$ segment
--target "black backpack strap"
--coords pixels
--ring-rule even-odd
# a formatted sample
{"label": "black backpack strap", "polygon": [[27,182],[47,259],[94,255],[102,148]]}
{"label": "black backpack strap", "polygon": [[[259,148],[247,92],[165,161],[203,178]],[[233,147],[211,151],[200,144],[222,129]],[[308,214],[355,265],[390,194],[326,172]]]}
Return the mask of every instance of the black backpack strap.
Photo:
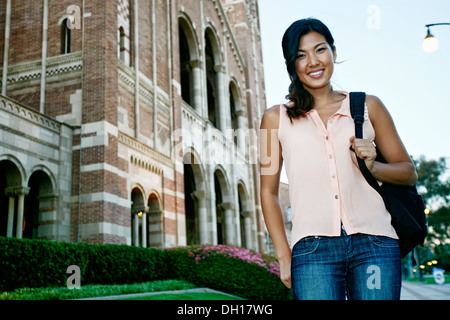
{"label": "black backpack strap", "polygon": [[[363,139],[363,128],[365,108],[365,102],[366,94],[363,92],[350,92],[350,106],[351,114],[354,120],[355,126],[355,137],[359,139]],[[363,175],[369,184],[378,192],[382,195],[381,189],[378,183],[366,166],[365,161],[356,156],[358,163],[359,167]]]}
{"label": "black backpack strap", "polygon": [[351,114],[354,120],[355,124],[355,136],[359,139],[363,139],[363,124],[365,120],[364,116],[365,110],[365,102],[366,94],[363,92],[350,92],[350,106]]}

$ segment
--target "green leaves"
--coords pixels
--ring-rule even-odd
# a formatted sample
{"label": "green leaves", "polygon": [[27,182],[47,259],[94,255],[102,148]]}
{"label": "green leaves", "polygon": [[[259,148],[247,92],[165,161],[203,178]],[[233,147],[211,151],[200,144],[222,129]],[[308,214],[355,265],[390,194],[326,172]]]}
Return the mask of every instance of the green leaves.
{"label": "green leaves", "polygon": [[69,276],[66,272],[69,265],[77,265],[81,272],[81,285],[94,284],[116,284],[153,281],[165,278],[164,262],[166,254],[163,250],[138,248],[122,245],[96,245],[67,243],[50,241],[6,238],[0,237],[0,291],[9,291],[17,288],[58,287],[64,287]]}
{"label": "green leaves", "polygon": [[[22,288],[27,292],[36,288],[48,288],[41,293],[51,299],[62,294],[51,291],[65,289],[68,277],[67,269],[71,264],[80,267],[81,279],[81,291],[91,285],[127,284],[140,283],[166,279],[183,280],[200,287],[207,287],[249,299],[267,300],[290,299],[290,290],[283,285],[279,278],[278,263],[271,258],[247,249],[228,246],[198,246],[163,250],[150,248],[141,248],[124,245],[95,245],[79,243],[68,243],[49,241],[8,238],[0,237],[0,293]],[[73,296],[78,290],[68,290]],[[3,294],[2,299],[8,299],[8,294]]]}

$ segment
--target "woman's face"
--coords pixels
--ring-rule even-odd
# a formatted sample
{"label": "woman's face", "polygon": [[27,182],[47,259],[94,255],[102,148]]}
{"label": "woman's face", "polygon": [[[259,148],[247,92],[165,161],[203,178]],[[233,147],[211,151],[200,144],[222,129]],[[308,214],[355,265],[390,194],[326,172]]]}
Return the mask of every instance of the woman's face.
{"label": "woman's face", "polygon": [[306,89],[319,89],[328,85],[332,76],[334,69],[334,64],[336,57],[336,53],[327,42],[324,36],[316,32],[311,32],[301,37],[299,47],[298,53],[295,65],[297,74]]}

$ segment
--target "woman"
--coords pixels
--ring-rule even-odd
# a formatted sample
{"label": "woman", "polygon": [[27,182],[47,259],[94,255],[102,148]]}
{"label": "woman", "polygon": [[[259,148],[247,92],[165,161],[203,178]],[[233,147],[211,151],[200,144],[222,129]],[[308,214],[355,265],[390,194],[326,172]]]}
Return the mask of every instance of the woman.
{"label": "woman", "polygon": [[[261,134],[267,134],[269,138],[265,141],[261,140],[260,159],[268,159],[261,162],[261,198],[263,214],[280,263],[280,276],[283,283],[290,288],[294,299],[399,299],[401,284],[401,259],[396,234],[390,222],[390,217],[379,194],[366,182],[358,167],[356,156],[362,158],[374,177],[379,181],[413,186],[417,179],[416,170],[397,132],[391,117],[381,100],[374,96],[366,95],[366,120],[364,126],[364,139],[354,139],[354,123],[350,113],[348,92],[334,91],[330,83],[337,55],[334,40],[328,28],[320,20],[308,18],[297,21],[288,28],[283,38],[282,45],[287,68],[291,81],[287,105],[277,105],[265,111],[261,125]],[[291,243],[290,247],[285,234],[278,194],[280,171],[284,161],[289,182],[292,224]],[[388,163],[375,162],[376,155],[374,142]],[[268,170],[275,165],[277,170]]]}

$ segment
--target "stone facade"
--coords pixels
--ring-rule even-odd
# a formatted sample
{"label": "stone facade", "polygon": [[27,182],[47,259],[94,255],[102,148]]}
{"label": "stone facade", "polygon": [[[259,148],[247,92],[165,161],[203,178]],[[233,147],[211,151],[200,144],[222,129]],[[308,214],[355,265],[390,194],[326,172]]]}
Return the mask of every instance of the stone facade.
{"label": "stone facade", "polygon": [[265,234],[259,198],[256,131],[266,105],[257,0],[41,0],[0,0],[0,50],[3,54],[0,106],[0,192],[0,235],[78,242],[127,244],[148,247],[168,247],[193,244],[227,244],[265,251]]}

